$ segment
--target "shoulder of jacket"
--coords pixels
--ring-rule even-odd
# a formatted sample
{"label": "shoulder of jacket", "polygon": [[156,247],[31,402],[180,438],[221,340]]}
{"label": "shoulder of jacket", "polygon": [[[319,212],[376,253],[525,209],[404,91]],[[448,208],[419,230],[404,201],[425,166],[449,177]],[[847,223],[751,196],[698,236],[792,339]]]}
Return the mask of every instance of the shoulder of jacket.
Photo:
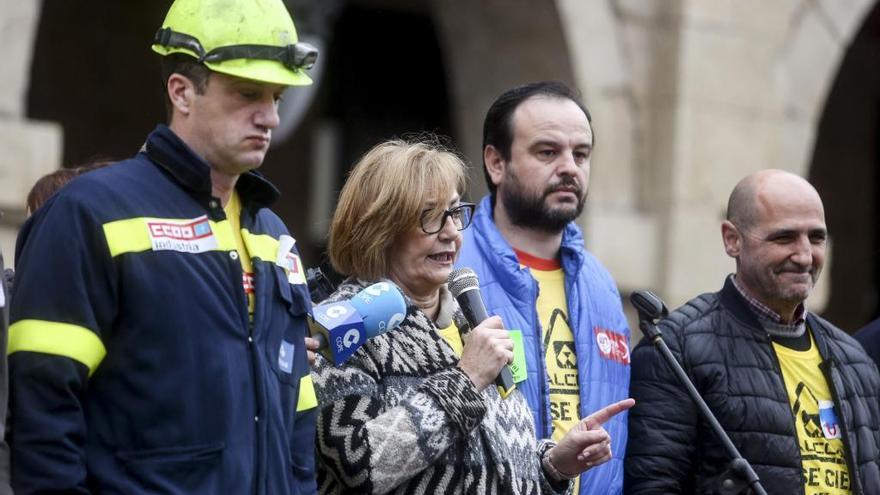
{"label": "shoulder of jacket", "polygon": [[117,162],[98,169],[90,171],[75,177],[55,195],[67,204],[81,206],[98,211],[102,211],[113,205],[140,201],[154,189],[170,183],[148,159],[140,155]]}
{"label": "shoulder of jacket", "polygon": [[280,217],[273,211],[269,208],[264,208],[259,208],[259,210],[256,214],[257,221],[259,222],[262,229],[276,237],[285,234],[289,235],[288,229]]}
{"label": "shoulder of jacket", "polygon": [[822,332],[823,337],[827,340],[829,344],[833,344],[842,349],[848,359],[867,362],[872,360],[863,347],[857,340],[844,331],[820,316],[810,313],[808,320],[814,324],[818,324],[818,328],[813,328],[814,332]]}
{"label": "shoulder of jacket", "polygon": [[682,334],[691,329],[710,319],[718,317],[721,311],[721,307],[717,293],[705,293],[692,299],[672,312],[665,318],[661,321],[660,325],[663,330],[669,330],[674,333]]}

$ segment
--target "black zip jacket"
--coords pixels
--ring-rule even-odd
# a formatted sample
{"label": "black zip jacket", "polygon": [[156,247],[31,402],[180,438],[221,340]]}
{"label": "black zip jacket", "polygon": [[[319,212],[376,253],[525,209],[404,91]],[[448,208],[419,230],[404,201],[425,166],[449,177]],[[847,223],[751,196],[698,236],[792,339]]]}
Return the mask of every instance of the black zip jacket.
{"label": "black zip jacket", "polygon": [[[660,325],[663,338],[740,452],[753,466],[768,494],[792,495],[805,493],[801,455],[788,396],[771,339],[729,278],[720,292],[700,295],[669,315]],[[631,394],[636,403],[629,416],[629,439],[625,469],[625,494],[718,493],[719,476],[726,470],[729,461],[722,446],[654,345],[645,339],[633,350]],[[880,379],[876,366],[855,340],[820,317],[808,313],[807,322],[823,360],[822,368],[834,401],[837,417],[842,419],[842,432],[853,494],[880,495],[880,470],[877,463],[880,450]]]}

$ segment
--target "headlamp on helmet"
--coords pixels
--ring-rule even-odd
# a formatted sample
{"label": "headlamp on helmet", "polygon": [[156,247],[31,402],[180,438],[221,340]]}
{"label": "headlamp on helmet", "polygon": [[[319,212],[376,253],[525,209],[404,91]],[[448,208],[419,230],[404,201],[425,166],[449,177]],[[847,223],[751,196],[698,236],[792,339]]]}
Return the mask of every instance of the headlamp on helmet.
{"label": "headlamp on helmet", "polygon": [[199,63],[216,63],[235,59],[276,61],[291,69],[300,70],[306,70],[312,68],[317,59],[318,49],[309,43],[299,42],[284,46],[262,45],[253,44],[247,45],[235,45],[218,47],[206,52],[198,39],[183,33],[176,32],[168,28],[160,28],[155,35],[153,44],[170,48],[180,48],[196,53]]}

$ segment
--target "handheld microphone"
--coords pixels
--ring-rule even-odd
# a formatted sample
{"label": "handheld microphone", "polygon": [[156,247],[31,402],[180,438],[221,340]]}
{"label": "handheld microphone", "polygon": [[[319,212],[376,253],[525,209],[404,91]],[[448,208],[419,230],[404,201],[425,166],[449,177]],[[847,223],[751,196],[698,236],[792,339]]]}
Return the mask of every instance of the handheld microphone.
{"label": "handheld microphone", "polygon": [[406,313],[406,305],[402,294],[395,284],[386,281],[377,283],[366,287],[349,300],[315,305],[309,318],[310,336],[319,342],[319,352],[330,362],[338,366],[348,359],[354,352],[368,340],[396,327],[404,320]]}
{"label": "handheld microphone", "polygon": [[[468,323],[474,328],[489,317],[486,310],[480,293],[478,277],[470,268],[460,268],[449,274],[448,281],[448,288],[457,301]],[[510,367],[506,364],[495,379],[495,383],[502,398],[507,398],[516,387]]]}

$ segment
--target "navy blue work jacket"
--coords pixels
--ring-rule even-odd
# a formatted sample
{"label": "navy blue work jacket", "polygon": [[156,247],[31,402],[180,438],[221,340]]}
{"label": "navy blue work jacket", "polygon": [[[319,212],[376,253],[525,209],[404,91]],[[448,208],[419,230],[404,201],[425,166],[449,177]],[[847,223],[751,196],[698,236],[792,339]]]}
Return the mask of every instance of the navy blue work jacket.
{"label": "navy blue work jacket", "polygon": [[298,252],[283,223],[267,208],[278,196],[277,190],[257,172],[242,174],[236,187],[242,201],[241,234],[254,268],[255,313],[249,319],[242,267],[230,225],[218,200],[211,195],[210,167],[165,126],[158,126],[136,157],[78,177],[54,196],[25,224],[18,240],[16,289],[12,300],[9,348],[11,395],[13,482],[16,493],[189,494],[255,494],[290,495],[314,492],[314,397],[304,345],[310,301]]}

